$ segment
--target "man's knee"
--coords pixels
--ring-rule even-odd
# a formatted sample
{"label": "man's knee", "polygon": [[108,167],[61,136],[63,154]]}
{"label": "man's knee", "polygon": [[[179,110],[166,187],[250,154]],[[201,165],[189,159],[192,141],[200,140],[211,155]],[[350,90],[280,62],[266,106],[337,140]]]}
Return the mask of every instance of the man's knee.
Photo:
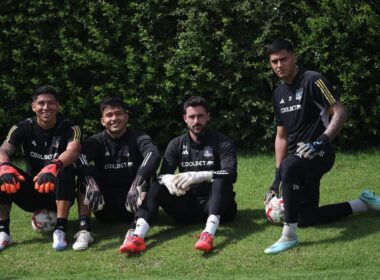
{"label": "man's knee", "polygon": [[302,160],[296,157],[286,157],[281,163],[280,168],[280,172],[281,178],[283,182],[292,181],[292,182],[296,180],[301,177],[303,172],[302,169]]}

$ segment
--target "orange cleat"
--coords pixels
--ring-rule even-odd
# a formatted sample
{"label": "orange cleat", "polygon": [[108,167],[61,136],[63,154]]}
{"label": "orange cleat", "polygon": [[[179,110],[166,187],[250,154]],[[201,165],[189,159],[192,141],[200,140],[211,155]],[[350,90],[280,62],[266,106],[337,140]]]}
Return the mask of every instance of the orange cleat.
{"label": "orange cleat", "polygon": [[121,253],[126,253],[124,252],[133,253],[138,253],[143,251],[146,250],[146,247],[144,239],[139,237],[135,235],[131,235],[133,236],[127,236],[123,243],[120,247],[119,249]]}
{"label": "orange cleat", "polygon": [[213,243],[214,237],[210,234],[207,232],[202,232],[200,236],[198,241],[196,242],[195,247],[197,249],[206,252],[213,250]]}

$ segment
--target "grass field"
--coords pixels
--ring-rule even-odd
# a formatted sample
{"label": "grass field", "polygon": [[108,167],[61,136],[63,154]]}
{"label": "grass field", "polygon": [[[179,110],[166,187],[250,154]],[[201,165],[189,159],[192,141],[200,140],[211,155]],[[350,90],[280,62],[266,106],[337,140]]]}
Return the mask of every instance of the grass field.
{"label": "grass field", "polygon": [[[299,230],[298,235],[301,242],[299,248],[274,256],[267,256],[262,252],[280,236],[281,227],[272,225],[267,222],[264,214],[262,200],[264,192],[273,179],[273,157],[262,155],[239,155],[239,176],[236,188],[239,213],[235,221],[220,227],[217,232],[215,242],[216,250],[206,254],[194,250],[195,235],[201,231],[203,224],[183,227],[176,227],[165,214],[160,212],[156,226],[152,227],[146,238],[148,250],[143,254],[129,256],[118,252],[128,225],[103,225],[92,219],[92,226],[96,241],[86,252],[74,252],[71,247],[78,226],[76,204],[72,209],[67,234],[71,249],[61,252],[55,252],[51,247],[51,233],[42,235],[33,231],[30,224],[31,214],[23,212],[17,207],[13,206],[11,226],[12,236],[16,244],[0,253],[0,279],[37,279],[41,278],[58,279],[202,279],[305,279],[380,279],[380,213],[368,212],[349,217],[339,222]],[[321,205],[349,200],[357,198],[364,187],[368,187],[380,194],[380,150],[365,153],[345,154],[338,154],[335,166],[329,174],[324,177],[322,182]]]}

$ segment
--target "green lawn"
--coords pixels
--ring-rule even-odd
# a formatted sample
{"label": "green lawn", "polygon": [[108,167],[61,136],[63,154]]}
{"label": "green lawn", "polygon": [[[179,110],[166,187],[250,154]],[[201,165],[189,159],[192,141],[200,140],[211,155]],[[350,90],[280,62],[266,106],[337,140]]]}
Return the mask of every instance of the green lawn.
{"label": "green lawn", "polygon": [[[301,242],[299,248],[274,256],[267,256],[262,252],[280,236],[281,227],[272,225],[267,222],[264,214],[262,200],[264,192],[273,179],[273,157],[261,155],[239,155],[239,176],[236,188],[239,213],[235,221],[222,226],[218,229],[215,242],[216,248],[213,252],[204,254],[193,249],[196,240],[195,235],[201,231],[204,225],[176,227],[164,213],[160,212],[156,226],[152,227],[146,238],[148,250],[143,254],[128,256],[117,251],[123,240],[127,225],[103,225],[92,219],[92,227],[97,241],[85,252],[76,252],[71,249],[61,252],[55,252],[51,247],[51,233],[42,235],[33,231],[30,224],[31,214],[23,212],[17,207],[13,206],[11,226],[12,238],[18,243],[0,253],[0,279],[38,278],[97,279],[135,279],[165,278],[178,279],[249,279],[255,278],[276,279],[308,278],[313,279],[380,279],[380,214],[371,212],[350,217],[336,223],[299,230],[298,235]],[[338,154],[335,166],[329,174],[324,177],[322,182],[321,205],[353,199],[357,198],[364,187],[368,187],[380,194],[380,150],[365,153],[345,154]],[[68,240],[71,246],[78,227],[76,206],[73,206],[68,227]]]}

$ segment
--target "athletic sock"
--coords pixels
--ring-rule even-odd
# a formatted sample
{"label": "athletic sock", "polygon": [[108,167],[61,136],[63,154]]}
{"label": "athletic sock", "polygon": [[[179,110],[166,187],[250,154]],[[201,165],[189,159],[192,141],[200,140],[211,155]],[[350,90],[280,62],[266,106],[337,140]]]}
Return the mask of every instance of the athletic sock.
{"label": "athletic sock", "polygon": [[90,217],[85,215],[80,215],[79,218],[79,223],[80,221],[79,227],[79,231],[85,230],[90,232],[91,230],[90,221]]}
{"label": "athletic sock", "polygon": [[0,232],[4,232],[8,234],[9,235],[10,235],[10,231],[9,227],[10,223],[10,219],[6,219],[8,220],[0,220]]}
{"label": "athletic sock", "polygon": [[134,235],[136,235],[140,237],[140,238],[144,238],[146,233],[147,233],[149,229],[149,225],[144,218],[139,218],[136,223],[136,227],[134,233]]}
{"label": "athletic sock", "polygon": [[213,214],[209,216],[206,223],[206,226],[203,232],[207,232],[213,236],[214,236],[220,221],[220,216],[218,215],[213,215]]}
{"label": "athletic sock", "polygon": [[58,230],[57,229],[61,230],[65,232],[66,229],[67,219],[63,218],[57,218],[57,220],[56,225],[54,230]]}
{"label": "athletic sock", "polygon": [[368,211],[369,209],[366,203],[359,199],[354,199],[356,200],[348,201],[348,203],[349,203],[353,213],[357,213],[364,212]]}
{"label": "athletic sock", "polygon": [[283,229],[282,232],[282,237],[286,237],[292,240],[297,239],[296,231],[298,226],[298,224],[296,223],[284,223]]}

